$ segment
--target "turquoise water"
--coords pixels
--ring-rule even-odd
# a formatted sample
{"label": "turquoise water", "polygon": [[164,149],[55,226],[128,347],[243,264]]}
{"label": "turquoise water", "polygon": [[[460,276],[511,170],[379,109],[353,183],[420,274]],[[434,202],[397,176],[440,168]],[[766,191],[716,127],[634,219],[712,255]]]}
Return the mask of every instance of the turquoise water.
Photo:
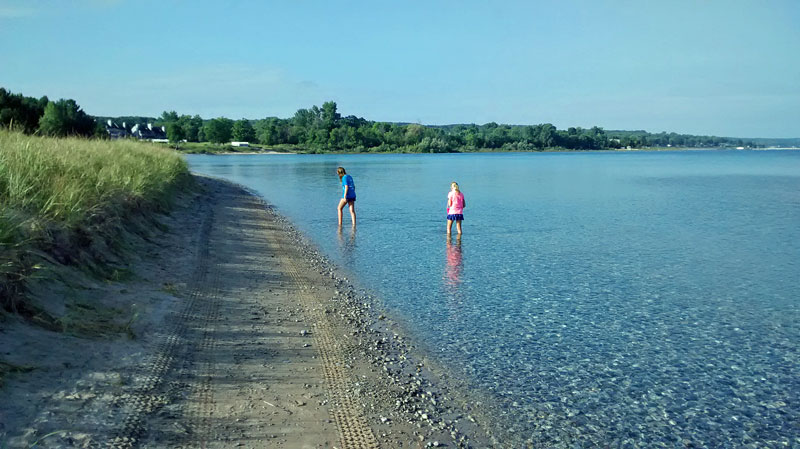
{"label": "turquoise water", "polygon": [[[391,313],[401,318],[423,348],[495,401],[512,446],[528,441],[542,447],[800,447],[800,151],[686,151],[682,152],[407,155],[326,155],[188,156],[194,171],[223,177],[254,189],[296,223],[327,255],[358,276],[360,282],[380,294]],[[353,232],[346,212],[343,232],[337,231],[335,207],[341,194],[336,166],[344,166],[356,181],[358,228]],[[445,238],[445,202],[451,180],[460,183],[467,202],[463,238]]]}

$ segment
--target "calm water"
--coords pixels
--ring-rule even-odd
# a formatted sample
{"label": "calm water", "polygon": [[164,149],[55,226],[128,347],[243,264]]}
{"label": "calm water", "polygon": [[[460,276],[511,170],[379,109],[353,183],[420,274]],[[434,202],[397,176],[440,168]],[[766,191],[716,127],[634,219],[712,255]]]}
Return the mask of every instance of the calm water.
{"label": "calm water", "polygon": [[[688,151],[684,152],[413,155],[189,156],[194,171],[230,179],[260,192],[341,265],[357,275],[361,283],[380,294],[392,314],[402,319],[424,349],[492,398],[500,406],[496,414],[512,428],[508,436],[515,446],[527,440],[546,447],[787,447],[800,447],[800,152]],[[335,207],[341,194],[336,166],[345,166],[357,185],[358,230],[352,233],[346,212],[344,232],[337,232]],[[452,180],[460,183],[467,202],[463,239],[445,239],[445,200]]]}

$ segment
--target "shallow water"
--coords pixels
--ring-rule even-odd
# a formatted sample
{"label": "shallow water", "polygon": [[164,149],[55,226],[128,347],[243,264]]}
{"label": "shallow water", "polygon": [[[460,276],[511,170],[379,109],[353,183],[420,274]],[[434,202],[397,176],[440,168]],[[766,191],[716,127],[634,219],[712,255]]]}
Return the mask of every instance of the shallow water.
{"label": "shallow water", "polygon": [[[682,152],[407,155],[188,156],[192,170],[230,179],[262,194],[339,264],[356,274],[360,282],[380,294],[391,313],[401,318],[427,352],[452,368],[495,401],[513,446],[528,441],[544,447],[748,447],[800,447],[800,151],[686,151]],[[335,207],[341,194],[336,167],[343,165],[356,181],[358,228],[351,231],[347,212],[343,232],[337,232]],[[452,180],[458,181],[466,198],[464,237],[445,238],[445,200]]]}

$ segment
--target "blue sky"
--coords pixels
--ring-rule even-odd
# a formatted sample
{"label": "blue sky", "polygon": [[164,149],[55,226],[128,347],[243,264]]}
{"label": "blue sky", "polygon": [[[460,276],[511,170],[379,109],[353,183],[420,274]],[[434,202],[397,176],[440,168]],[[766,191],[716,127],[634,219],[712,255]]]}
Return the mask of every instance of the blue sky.
{"label": "blue sky", "polygon": [[561,128],[572,126],[637,129],[744,137],[800,137],[800,1],[684,0],[658,1],[357,1],[178,1],[76,0],[72,1],[0,0],[0,86],[27,95],[72,98],[93,115],[159,115],[164,109],[210,117],[248,118],[291,117],[296,110],[334,99],[342,112],[376,120],[431,124],[496,122],[518,124],[552,123]]}

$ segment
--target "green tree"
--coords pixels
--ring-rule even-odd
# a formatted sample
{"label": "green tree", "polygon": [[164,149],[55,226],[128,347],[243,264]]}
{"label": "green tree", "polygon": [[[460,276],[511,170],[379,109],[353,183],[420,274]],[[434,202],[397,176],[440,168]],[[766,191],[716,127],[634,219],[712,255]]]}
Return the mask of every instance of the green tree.
{"label": "green tree", "polygon": [[558,136],[557,129],[554,125],[547,123],[540,126],[537,135],[537,145],[541,148],[550,148],[556,146],[556,141]]}
{"label": "green tree", "polygon": [[92,137],[99,139],[109,139],[109,135],[106,129],[105,125],[97,121],[95,121],[94,131],[93,129]]}
{"label": "green tree", "polygon": [[305,128],[301,126],[291,125],[288,130],[287,143],[292,144],[301,144],[305,143],[307,136],[307,132]]}
{"label": "green tree", "polygon": [[382,142],[382,135],[372,126],[365,125],[356,129],[356,137],[357,141],[366,148],[371,148],[379,146]]}
{"label": "green tree", "polygon": [[330,131],[329,142],[330,147],[338,149],[345,149],[352,150],[359,146],[356,130],[355,128],[348,126],[336,127]]}
{"label": "green tree", "polygon": [[42,134],[50,136],[67,136],[71,135],[90,136],[95,133],[96,126],[96,122],[81,109],[74,100],[68,99],[69,100],[62,99],[55,102],[49,102],[45,108],[44,113],[39,122],[39,130]]}
{"label": "green tree", "polygon": [[20,94],[13,94],[0,87],[0,125],[9,126],[20,129],[24,132],[29,134],[33,133],[37,130],[40,119],[49,100],[46,95],[38,100],[32,97],[25,97]]}
{"label": "green tree", "polygon": [[161,116],[160,121],[165,124],[170,122],[174,122],[178,121],[179,117],[177,113],[174,111],[163,111]]}
{"label": "green tree", "polygon": [[185,115],[180,117],[179,122],[183,130],[184,137],[187,141],[192,142],[199,142],[199,133],[203,125],[203,120],[198,114],[192,117]]}
{"label": "green tree", "polygon": [[340,118],[340,114],[337,111],[337,104],[332,101],[328,101],[323,104],[321,111],[321,123],[324,128],[329,131],[336,127]]}
{"label": "green tree", "polygon": [[404,144],[409,146],[414,145],[420,143],[424,136],[424,126],[417,124],[410,124],[406,126],[404,140]]}
{"label": "green tree", "polygon": [[308,109],[298,109],[295,114],[292,120],[292,125],[308,129],[313,127],[315,119],[312,111]]}
{"label": "green tree", "polygon": [[185,139],[185,132],[179,120],[174,120],[176,121],[171,121],[166,124],[166,131],[167,137],[171,143],[177,143]]}
{"label": "green tree", "polygon": [[275,145],[285,143],[287,143],[289,128],[288,121],[279,119],[275,117],[270,117],[257,122],[255,127],[258,142],[264,145]]}
{"label": "green tree", "polygon": [[233,124],[232,131],[233,140],[237,141],[250,142],[255,142],[255,131],[250,121],[245,119],[242,119],[237,121]]}
{"label": "green tree", "polygon": [[233,121],[227,118],[221,117],[210,120],[203,127],[204,136],[207,140],[214,143],[223,143],[230,142],[232,134]]}
{"label": "green tree", "polygon": [[449,152],[449,146],[443,139],[439,138],[424,137],[421,142],[417,145],[416,150],[420,152],[439,153]]}
{"label": "green tree", "polygon": [[486,146],[490,148],[500,148],[506,143],[510,141],[508,134],[509,130],[507,126],[499,126],[495,124],[486,134]]}

